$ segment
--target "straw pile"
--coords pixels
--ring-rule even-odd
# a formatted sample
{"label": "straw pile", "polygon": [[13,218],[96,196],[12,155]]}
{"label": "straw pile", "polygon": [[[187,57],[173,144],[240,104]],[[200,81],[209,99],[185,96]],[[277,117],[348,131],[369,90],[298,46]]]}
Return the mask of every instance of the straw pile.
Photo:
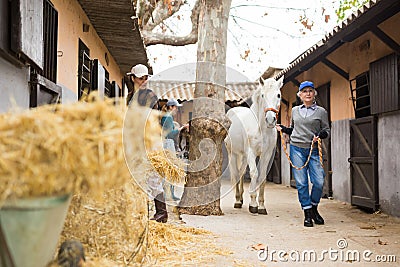
{"label": "straw pile", "polygon": [[232,254],[232,252],[217,246],[214,235],[210,232],[205,230],[189,227],[170,224],[162,224],[151,221],[150,223],[149,238],[149,246],[147,255],[145,261],[145,266],[204,266],[214,261],[217,255],[222,255],[226,256]]}
{"label": "straw pile", "polygon": [[[121,186],[131,179],[130,173],[126,167],[122,138],[123,121],[126,109],[122,107],[116,107],[104,101],[98,101],[93,103],[78,103],[70,105],[57,106],[55,112],[53,107],[46,106],[27,111],[10,113],[0,115],[0,180],[0,204],[3,200],[14,198],[57,195],[74,192],[91,193],[100,193],[112,186]],[[127,118],[131,119],[129,125],[135,129],[143,129],[134,136],[127,134],[130,143],[141,143],[134,147],[136,158],[145,158],[145,146],[152,146],[159,135],[159,130],[155,135],[157,119],[149,120],[141,109],[127,111]],[[145,133],[145,123],[147,128]]]}
{"label": "straw pile", "polygon": [[[73,195],[61,238],[60,243],[67,239],[78,239],[84,244],[89,266],[91,262],[99,262],[99,266],[120,266],[144,264],[170,266],[191,263],[209,262],[216,249],[212,245],[212,236],[205,232],[194,229],[150,222],[150,230],[148,226],[147,196],[144,191],[146,172],[153,167],[164,177],[172,182],[181,182],[184,176],[182,165],[175,156],[161,150],[161,136],[158,115],[138,107],[127,111],[125,107],[116,107],[107,102],[98,101],[91,103],[77,103],[69,105],[40,107],[33,110],[9,113],[0,115],[0,208],[2,202],[9,199],[42,196],[51,196],[69,193]],[[153,151],[146,156],[146,151]]]}
{"label": "straw pile", "polygon": [[148,226],[148,219],[146,195],[137,185],[131,182],[120,188],[108,190],[103,196],[103,201],[101,201],[81,195],[75,195],[72,200],[61,237],[60,243],[69,239],[75,239],[79,240],[84,244],[87,257],[92,258],[105,259],[122,264],[140,264],[146,252],[146,245]]}
{"label": "straw pile", "polygon": [[204,230],[167,223],[163,224],[148,220],[148,214],[146,209],[146,201],[137,201],[146,197],[143,192],[134,183],[129,183],[122,188],[108,191],[104,196],[104,202],[100,202],[82,195],[75,195],[71,203],[60,242],[70,239],[77,239],[84,243],[88,266],[126,266],[170,266],[195,265],[203,263],[210,263],[216,255],[227,255],[231,252],[216,247],[213,234]]}

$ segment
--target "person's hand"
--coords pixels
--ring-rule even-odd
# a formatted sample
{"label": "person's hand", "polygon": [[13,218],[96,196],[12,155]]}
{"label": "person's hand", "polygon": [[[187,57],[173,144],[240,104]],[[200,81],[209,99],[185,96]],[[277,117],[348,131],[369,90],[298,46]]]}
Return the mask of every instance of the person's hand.
{"label": "person's hand", "polygon": [[179,132],[180,131],[186,128],[187,130],[189,128],[189,124],[186,124],[182,126],[179,128]]}
{"label": "person's hand", "polygon": [[314,143],[318,141],[319,137],[315,135],[313,137],[313,141]]}
{"label": "person's hand", "polygon": [[275,127],[277,131],[281,131],[282,129],[280,125],[278,123]]}

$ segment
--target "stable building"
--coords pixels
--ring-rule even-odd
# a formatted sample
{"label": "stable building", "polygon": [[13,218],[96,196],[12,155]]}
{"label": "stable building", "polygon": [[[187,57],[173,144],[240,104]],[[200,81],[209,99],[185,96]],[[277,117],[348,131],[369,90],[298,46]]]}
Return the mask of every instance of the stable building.
{"label": "stable building", "polygon": [[65,103],[79,100],[95,89],[100,96],[113,97],[123,96],[126,90],[126,79],[125,74],[130,70],[131,66],[139,63],[148,65],[148,60],[144,44],[136,20],[132,18],[135,13],[131,0],[92,1],[84,0],[20,0],[16,1],[0,0],[0,89],[2,93],[0,100],[0,112],[5,112],[16,105],[24,109],[50,103]]}
{"label": "stable building", "polygon": [[[372,210],[381,210],[391,215],[400,216],[400,157],[398,152],[400,148],[400,78],[400,0],[372,0],[366,4],[326,35],[323,39],[300,55],[285,68],[275,76],[276,80],[284,75],[283,98],[279,122],[289,126],[292,107],[299,104],[296,94],[299,84],[305,80],[313,81],[318,92],[317,102],[328,111],[331,125],[331,139],[323,141],[324,161],[326,176],[324,195],[330,197]],[[270,172],[283,184],[295,186],[285,154],[282,150],[277,153],[275,168]]]}

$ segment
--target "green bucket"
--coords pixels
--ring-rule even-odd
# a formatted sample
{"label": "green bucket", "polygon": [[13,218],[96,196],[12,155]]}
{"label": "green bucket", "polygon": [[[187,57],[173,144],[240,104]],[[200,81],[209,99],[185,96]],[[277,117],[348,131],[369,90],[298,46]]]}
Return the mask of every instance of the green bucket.
{"label": "green bucket", "polygon": [[7,267],[11,266],[20,267],[43,267],[53,259],[54,254],[64,223],[71,197],[70,195],[64,195],[55,197],[44,197],[28,199],[19,199],[11,201],[7,201],[0,209],[0,226],[3,233],[3,237],[0,241],[0,267]]}

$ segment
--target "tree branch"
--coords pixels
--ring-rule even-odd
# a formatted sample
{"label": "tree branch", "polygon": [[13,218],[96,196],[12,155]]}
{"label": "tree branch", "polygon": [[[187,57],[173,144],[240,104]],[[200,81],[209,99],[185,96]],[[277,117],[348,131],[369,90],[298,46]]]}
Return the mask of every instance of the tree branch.
{"label": "tree branch", "polygon": [[142,31],[141,31],[144,42],[147,46],[158,44],[162,44],[174,46],[181,46],[191,44],[195,44],[198,39],[198,23],[200,8],[200,0],[196,0],[196,2],[192,10],[191,18],[192,26],[192,30],[188,35],[184,36],[169,35],[161,33],[156,33],[151,30],[147,30],[147,27],[143,27]]}
{"label": "tree branch", "polygon": [[[146,23],[142,25],[142,30],[148,31],[152,31],[154,28],[177,12],[184,3],[186,1],[182,0],[170,1],[170,2],[163,0],[156,2],[155,6],[153,10],[151,10],[151,17]],[[170,3],[170,6],[168,6],[168,3]]]}

